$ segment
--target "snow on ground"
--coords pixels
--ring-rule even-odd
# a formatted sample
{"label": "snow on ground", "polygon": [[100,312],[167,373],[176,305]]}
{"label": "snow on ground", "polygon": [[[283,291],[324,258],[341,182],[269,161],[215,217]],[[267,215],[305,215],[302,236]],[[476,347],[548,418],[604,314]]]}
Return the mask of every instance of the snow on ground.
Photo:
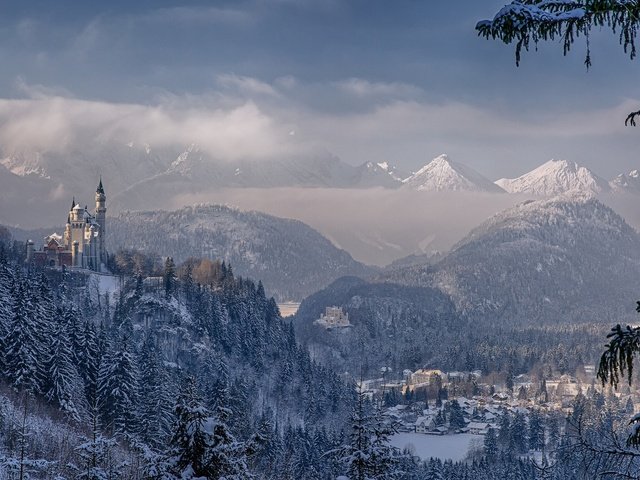
{"label": "snow on ground", "polygon": [[103,295],[107,292],[112,295],[119,290],[120,286],[120,277],[111,275],[91,273],[90,278],[89,285],[97,285],[98,288],[101,295]]}
{"label": "snow on ground", "polygon": [[412,453],[418,456],[423,460],[427,460],[432,457],[447,460],[460,461],[464,459],[471,447],[482,444],[484,437],[479,435],[467,434],[445,435],[442,436],[417,433],[399,433],[391,436],[391,444],[401,449],[409,448]]}

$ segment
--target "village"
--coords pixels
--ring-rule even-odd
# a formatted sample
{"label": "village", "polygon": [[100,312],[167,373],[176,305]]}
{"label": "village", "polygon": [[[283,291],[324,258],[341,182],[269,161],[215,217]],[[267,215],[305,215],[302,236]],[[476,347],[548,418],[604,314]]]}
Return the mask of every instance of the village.
{"label": "village", "polygon": [[380,400],[384,417],[397,431],[437,436],[461,434],[486,435],[490,429],[499,430],[502,417],[520,415],[528,423],[532,414],[564,420],[572,411],[577,397],[597,392],[616,396],[621,405],[633,412],[637,412],[638,392],[627,389],[603,391],[601,384],[596,380],[595,367],[584,365],[582,379],[566,374],[535,381],[528,375],[518,375],[511,381],[499,383],[489,383],[496,378],[492,376],[484,377],[481,371],[461,372],[445,372],[435,369],[404,370],[400,379],[388,380],[393,375],[388,368],[384,367],[380,378],[359,381],[361,391],[372,400]]}

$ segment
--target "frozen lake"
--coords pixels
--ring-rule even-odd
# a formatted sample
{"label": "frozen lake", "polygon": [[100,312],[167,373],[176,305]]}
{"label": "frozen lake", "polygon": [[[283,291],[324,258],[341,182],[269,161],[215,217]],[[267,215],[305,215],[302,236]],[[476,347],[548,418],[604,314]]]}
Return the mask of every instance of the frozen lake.
{"label": "frozen lake", "polygon": [[416,433],[399,433],[391,437],[391,444],[401,449],[408,448],[416,455],[422,459],[427,460],[432,457],[444,460],[449,459],[455,461],[459,461],[464,459],[471,446],[482,445],[485,436],[468,434],[445,435],[441,436]]}
{"label": "frozen lake", "polygon": [[283,318],[290,316],[295,315],[300,305],[300,303],[290,302],[285,302],[287,303],[282,303],[278,304],[279,309]]}

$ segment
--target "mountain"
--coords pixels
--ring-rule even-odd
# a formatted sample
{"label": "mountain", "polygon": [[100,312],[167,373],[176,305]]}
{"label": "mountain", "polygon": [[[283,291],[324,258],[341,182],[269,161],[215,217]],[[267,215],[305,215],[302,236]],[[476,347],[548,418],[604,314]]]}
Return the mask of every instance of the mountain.
{"label": "mountain", "polygon": [[408,174],[400,171],[394,166],[386,162],[374,163],[376,162],[366,162],[356,168],[350,182],[351,186],[362,188],[379,186],[389,188],[396,188],[401,186],[404,178],[407,178]]}
{"label": "mountain", "polygon": [[451,161],[447,155],[440,155],[418,171],[407,178],[403,182],[405,186],[416,190],[425,191],[476,191],[496,193],[504,192],[503,190],[474,170],[464,165]]}
{"label": "mountain", "polygon": [[465,315],[494,323],[509,324],[555,324],[559,322],[617,322],[633,313],[633,307],[637,294],[637,282],[640,277],[640,237],[619,215],[593,197],[573,195],[523,203],[494,216],[475,229],[438,263],[432,266],[417,266],[394,270],[383,275],[384,280],[410,285],[437,288],[451,296],[459,311]]}
{"label": "mountain", "polygon": [[[327,152],[308,152],[258,160],[240,159],[233,161],[223,161],[195,145],[156,148],[150,145],[106,143],[96,141],[88,144],[76,146],[65,152],[15,151],[4,151],[0,147],[0,169],[22,178],[36,179],[51,190],[55,188],[82,198],[92,195],[98,175],[102,175],[109,186],[110,206],[115,209],[127,209],[128,205],[135,204],[137,208],[153,208],[157,193],[161,188],[168,200],[173,196],[210,193],[214,188],[264,188],[297,187],[360,188],[378,187],[397,188],[404,175],[385,162],[377,163],[369,162],[356,167]],[[0,191],[0,201],[5,196]]]}
{"label": "mountain", "polygon": [[495,183],[509,193],[524,193],[543,197],[559,195],[571,192],[575,192],[599,194],[610,190],[608,182],[595,174],[587,168],[566,160],[550,160],[537,168],[515,179],[500,178]]}
{"label": "mountain", "polygon": [[621,174],[609,182],[611,187],[615,191],[619,191],[633,193],[640,193],[640,171],[634,170],[626,174]]}
{"label": "mountain", "polygon": [[[495,215],[474,230],[447,254],[430,262],[423,258],[405,265],[399,263],[370,279],[342,278],[303,301],[295,318],[296,332],[321,361],[341,370],[373,372],[384,366],[397,371],[425,367],[455,370],[509,371],[525,372],[541,366],[571,372],[581,365],[598,360],[607,330],[614,324],[636,321],[635,305],[640,267],[640,237],[619,215],[596,199],[584,195],[526,202]],[[327,306],[342,307],[353,327],[339,331],[327,331],[314,323]]]}
{"label": "mountain", "polygon": [[322,288],[335,279],[344,275],[370,275],[374,270],[354,260],[346,251],[338,249],[328,240],[312,228],[299,221],[280,218],[257,212],[245,212],[219,205],[200,205],[169,212],[164,211],[126,212],[108,220],[108,230],[107,245],[112,253],[121,248],[136,249],[171,256],[178,263],[190,257],[205,257],[225,260],[231,264],[236,274],[262,280],[269,293],[281,300],[298,300]]}
{"label": "mountain", "polygon": [[[453,328],[463,328],[464,323],[456,312],[455,306],[449,297],[438,289],[406,286],[384,282],[372,283],[353,277],[343,277],[303,301],[295,317],[296,333],[303,343],[308,344],[318,360],[330,366],[336,371],[369,374],[378,372],[381,366],[387,366],[396,372],[406,368],[418,368],[431,359],[436,364],[444,365],[445,360],[437,350],[443,339],[440,332]],[[341,306],[348,315],[352,328],[336,332],[326,331],[312,322],[331,305]]]}

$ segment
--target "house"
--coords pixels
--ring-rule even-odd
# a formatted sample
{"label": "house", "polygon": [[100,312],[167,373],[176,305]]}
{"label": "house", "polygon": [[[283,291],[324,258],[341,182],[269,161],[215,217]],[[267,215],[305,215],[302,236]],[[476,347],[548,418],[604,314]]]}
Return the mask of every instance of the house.
{"label": "house", "polygon": [[416,420],[415,425],[415,433],[429,433],[437,428],[435,421],[435,415],[428,415],[426,416],[421,416]]}
{"label": "house", "polygon": [[467,425],[468,432],[475,435],[485,435],[492,426],[489,422],[472,422]]}

